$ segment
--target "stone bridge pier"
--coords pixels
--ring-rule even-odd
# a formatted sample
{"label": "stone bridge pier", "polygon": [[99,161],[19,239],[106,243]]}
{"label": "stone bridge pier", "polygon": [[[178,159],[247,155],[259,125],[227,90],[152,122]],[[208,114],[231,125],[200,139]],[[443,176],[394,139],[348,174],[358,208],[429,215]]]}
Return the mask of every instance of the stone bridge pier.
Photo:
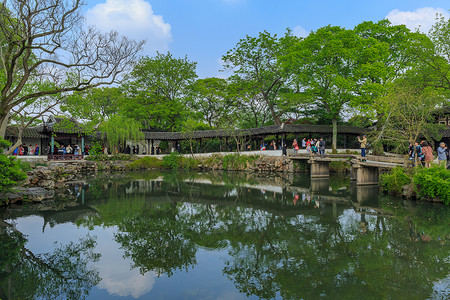
{"label": "stone bridge pier", "polygon": [[320,159],[311,159],[307,162],[310,164],[311,168],[311,178],[328,178],[329,176],[329,161],[324,160]]}
{"label": "stone bridge pier", "polygon": [[356,181],[357,186],[358,185],[378,185],[379,175],[379,167],[371,166],[367,166],[360,164],[356,163],[352,163],[350,176],[352,180]]}

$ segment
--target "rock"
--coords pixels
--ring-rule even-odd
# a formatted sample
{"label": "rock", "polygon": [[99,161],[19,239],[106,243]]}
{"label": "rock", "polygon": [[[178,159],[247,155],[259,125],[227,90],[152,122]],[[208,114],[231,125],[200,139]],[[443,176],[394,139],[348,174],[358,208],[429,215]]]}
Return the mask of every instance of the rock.
{"label": "rock", "polygon": [[53,189],[55,186],[55,181],[51,180],[40,180],[38,183],[38,185],[39,187]]}
{"label": "rock", "polygon": [[17,187],[16,192],[21,195],[23,199],[26,199],[35,202],[40,202],[46,199],[48,199],[52,198],[54,194],[53,192],[40,187],[34,187],[32,188],[18,188]]}
{"label": "rock", "polygon": [[407,184],[409,185],[404,185],[402,188],[402,196],[403,196],[409,199],[414,197],[415,195],[414,189],[412,185],[413,184]]}

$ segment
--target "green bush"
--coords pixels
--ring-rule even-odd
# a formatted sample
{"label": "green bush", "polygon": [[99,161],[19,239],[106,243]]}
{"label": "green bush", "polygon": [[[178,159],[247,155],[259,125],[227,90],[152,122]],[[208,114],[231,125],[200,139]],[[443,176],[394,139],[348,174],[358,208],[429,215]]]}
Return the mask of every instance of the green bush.
{"label": "green bush", "polygon": [[197,168],[198,165],[202,163],[201,161],[193,158],[188,157],[184,157],[184,156],[175,151],[170,154],[163,157],[163,159],[162,163],[163,167],[173,169],[171,170],[183,169],[190,170],[188,169],[193,169]]}
{"label": "green bush", "polygon": [[391,194],[400,195],[402,194],[402,189],[404,185],[409,185],[412,181],[412,175],[410,171],[400,166],[393,168],[389,173],[381,174],[379,180],[381,187],[382,185],[383,190]]}
{"label": "green bush", "polygon": [[171,153],[170,154],[163,157],[163,163],[162,163],[164,167],[169,168],[173,170],[179,169],[180,167],[181,169],[183,156],[177,152],[176,151]]}
{"label": "green bush", "polygon": [[115,155],[110,156],[102,153],[98,154],[92,154],[88,156],[86,156],[85,160],[96,161],[127,161],[131,160],[131,155],[127,154],[122,154],[122,153]]}
{"label": "green bush", "polygon": [[155,157],[144,157],[139,159],[138,159],[127,165],[127,168],[134,170],[141,169],[158,169],[163,167],[163,161],[162,161]]}
{"label": "green bush", "polygon": [[26,179],[27,177],[26,173],[22,169],[22,164],[16,161],[14,157],[9,157],[3,154],[2,155],[2,150],[10,146],[9,142],[2,139],[0,139],[0,194],[9,191],[13,187],[17,185],[21,181]]}
{"label": "green bush", "polygon": [[414,177],[413,181],[415,185],[417,194],[423,198],[428,198],[432,199],[436,198],[440,198],[445,204],[450,205],[450,171],[441,165],[435,165],[430,168],[418,168]]}
{"label": "green bush", "polygon": [[246,168],[247,164],[247,162],[252,164],[255,160],[259,158],[259,156],[255,155],[249,155],[251,156],[246,155],[232,154],[228,154],[223,157],[223,159],[222,166],[224,170],[242,170]]}

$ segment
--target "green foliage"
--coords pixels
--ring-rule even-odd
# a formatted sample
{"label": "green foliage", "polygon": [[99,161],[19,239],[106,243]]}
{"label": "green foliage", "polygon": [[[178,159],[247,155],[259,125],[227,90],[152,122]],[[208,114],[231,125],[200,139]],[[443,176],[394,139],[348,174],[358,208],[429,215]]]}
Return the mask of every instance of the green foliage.
{"label": "green foliage", "polygon": [[437,198],[441,199],[445,204],[450,205],[450,171],[441,165],[435,165],[430,168],[420,168],[417,170],[413,180],[414,184],[415,184],[418,195],[424,198],[432,199]]}
{"label": "green foliage", "polygon": [[339,173],[346,173],[350,171],[350,163],[345,161],[337,161],[333,162],[330,162],[329,166],[329,170],[330,172]]}
{"label": "green foliage", "polygon": [[113,115],[107,122],[103,123],[100,127],[100,131],[106,134],[107,141],[110,148],[117,147],[123,144],[127,141],[139,141],[143,139],[144,135],[141,131],[142,125],[137,121],[135,119],[124,117],[120,115]]}
{"label": "green foliage", "polygon": [[186,106],[186,96],[190,91],[189,87],[193,84],[196,77],[196,63],[184,58],[176,58],[170,53],[164,54],[158,53],[153,57],[142,57],[135,65],[124,86],[127,96],[120,104],[120,110],[123,115],[138,121],[145,128],[156,128],[163,130],[175,131],[180,130],[182,121],[185,120],[189,112]]}
{"label": "green foliage", "polygon": [[127,165],[128,170],[129,169],[135,170],[142,169],[159,169],[163,167],[163,161],[155,157],[144,157],[138,159]]}
{"label": "green foliage", "polygon": [[16,161],[14,157],[9,157],[3,154],[2,153],[3,149],[11,145],[9,142],[2,139],[0,139],[0,194],[9,191],[12,187],[16,186],[19,182],[26,179],[27,177],[26,173],[22,170],[22,166],[27,166]]}
{"label": "green foliage", "polygon": [[251,156],[245,155],[233,154],[229,154],[222,157],[222,166],[224,170],[244,170],[247,168],[247,164],[251,164],[252,163],[260,157],[256,155],[249,155]]}
{"label": "green foliage", "polygon": [[163,157],[163,165],[164,167],[172,169],[172,170],[176,170],[181,167],[181,162],[183,158],[183,156],[177,152],[173,152]]}
{"label": "green foliage", "polygon": [[166,168],[169,168],[173,170],[182,169],[188,170],[197,168],[198,165],[202,162],[198,160],[197,159],[185,157],[177,152],[175,151],[163,157],[162,165]]}
{"label": "green foliage", "polygon": [[131,155],[127,154],[120,153],[116,155],[109,156],[102,153],[100,153],[96,155],[90,155],[85,157],[86,160],[95,161],[130,161],[131,159]]}
{"label": "green foliage", "polygon": [[389,173],[381,174],[379,180],[382,187],[384,191],[386,191],[391,194],[400,195],[402,194],[402,190],[403,186],[411,183],[412,179],[412,174],[406,169],[400,166],[398,166],[391,170]]}

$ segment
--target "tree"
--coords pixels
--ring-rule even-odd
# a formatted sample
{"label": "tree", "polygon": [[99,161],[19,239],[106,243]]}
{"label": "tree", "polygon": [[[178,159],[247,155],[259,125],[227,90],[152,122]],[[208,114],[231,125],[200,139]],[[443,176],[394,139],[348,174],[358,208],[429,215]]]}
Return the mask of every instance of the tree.
{"label": "tree", "polygon": [[420,63],[420,74],[422,75],[422,79],[427,85],[432,86],[441,90],[448,95],[450,95],[450,19],[446,19],[442,16],[436,18],[436,22],[432,27],[427,37],[423,37],[417,44],[411,46],[410,50]]}
{"label": "tree", "polygon": [[407,149],[408,145],[411,141],[418,141],[420,137],[431,141],[433,139],[440,140],[439,131],[442,127],[438,124],[434,124],[435,118],[433,114],[437,109],[442,107],[448,100],[432,87],[428,87],[421,81],[420,74],[413,77],[406,77],[397,79],[395,83],[389,89],[387,93],[384,97],[379,99],[379,105],[383,110],[383,118],[377,121],[382,124],[382,132],[373,132],[374,135],[381,135],[381,140],[394,146],[402,153]]}
{"label": "tree", "polygon": [[368,84],[367,79],[378,71],[387,53],[386,46],[371,38],[363,38],[358,35],[354,31],[335,26],[327,26],[317,30],[304,39],[298,42],[285,56],[280,59],[286,69],[294,74],[294,82],[298,84],[298,93],[302,95],[299,99],[309,102],[311,108],[332,122],[333,130],[332,148],[334,152],[337,147],[337,125],[343,111],[352,106],[359,106],[366,98],[357,94],[361,87]]}
{"label": "tree", "polygon": [[212,78],[198,79],[192,86],[192,93],[190,97],[190,105],[194,111],[200,112],[202,114],[203,118],[211,128],[216,127],[220,121],[225,115],[232,114],[234,105],[232,98],[227,94],[228,84],[226,80],[221,78]]}
{"label": "tree", "polygon": [[[106,140],[110,148],[119,147],[124,144],[128,141],[140,141],[143,139],[144,135],[141,130],[142,126],[139,122],[134,119],[125,117],[118,114],[112,116],[99,127],[100,132],[106,135]],[[114,154],[115,154],[115,151],[110,151]]]}
{"label": "tree", "polygon": [[235,47],[227,52],[222,58],[224,62],[224,69],[233,70],[234,74],[241,80],[250,84],[252,88],[259,93],[266,104],[273,121],[277,124],[281,124],[281,118],[282,112],[279,107],[278,99],[279,91],[288,76],[284,73],[277,60],[280,55],[298,39],[292,35],[288,29],[284,37],[278,39],[277,35],[272,35],[266,31],[259,33],[258,37],[253,37],[247,36],[239,41]]}
{"label": "tree", "polygon": [[61,107],[62,112],[68,112],[72,116],[80,120],[86,121],[86,125],[92,127],[99,126],[110,118],[114,114],[118,112],[118,104],[122,96],[121,90],[117,87],[104,87],[102,88],[94,88],[84,91],[74,93],[65,98]]}
{"label": "tree", "polygon": [[141,122],[144,127],[152,127],[164,130],[179,130],[182,122],[187,114],[185,97],[189,94],[189,87],[193,84],[196,77],[196,63],[188,60],[187,57],[183,58],[174,58],[171,53],[164,54],[158,53],[155,57],[143,57],[136,63],[124,86],[125,95],[120,108],[124,115],[137,120]]}
{"label": "tree", "polygon": [[[67,92],[83,90],[104,84],[109,84],[117,82],[119,76],[135,59],[144,42],[136,42],[120,36],[115,32],[103,34],[91,27],[85,28],[82,21],[81,9],[83,4],[83,0],[56,0],[50,1],[32,0],[28,1],[12,0],[4,0],[0,6],[0,42],[1,52],[0,56],[2,76],[0,78],[0,137],[4,137],[10,115],[11,109],[24,102],[48,95],[54,95]],[[30,83],[35,78],[53,83],[45,88],[34,88]]]}
{"label": "tree", "polygon": [[240,80],[239,76],[231,76],[229,79],[230,82],[228,90],[228,96],[234,99],[235,104],[239,109],[236,110],[234,114],[234,120],[228,117],[228,121],[236,125],[240,128],[255,128],[266,125],[266,120],[270,118],[267,112],[268,108],[267,103],[259,92],[258,90],[253,89],[252,83]]}

